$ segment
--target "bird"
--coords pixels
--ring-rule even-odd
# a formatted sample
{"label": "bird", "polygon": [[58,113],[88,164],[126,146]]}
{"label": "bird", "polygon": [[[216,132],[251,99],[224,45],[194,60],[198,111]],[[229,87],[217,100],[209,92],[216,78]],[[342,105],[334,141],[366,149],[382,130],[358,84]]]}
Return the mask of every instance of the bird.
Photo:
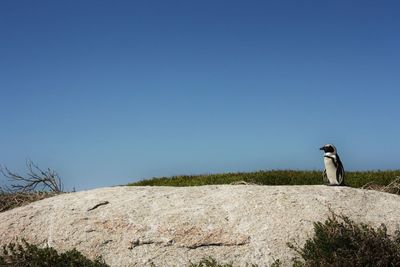
{"label": "bird", "polygon": [[330,144],[327,144],[322,147],[319,149],[324,151],[324,160],[325,168],[323,173],[323,177],[324,181],[327,185],[336,186],[344,185],[345,171],[336,149],[334,145]]}

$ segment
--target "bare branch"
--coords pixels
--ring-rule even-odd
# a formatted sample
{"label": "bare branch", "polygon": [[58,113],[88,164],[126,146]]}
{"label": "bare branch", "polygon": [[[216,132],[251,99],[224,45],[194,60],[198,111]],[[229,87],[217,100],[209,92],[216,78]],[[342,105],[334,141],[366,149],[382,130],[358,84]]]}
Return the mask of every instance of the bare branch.
{"label": "bare branch", "polygon": [[42,191],[50,191],[58,193],[63,192],[63,186],[60,178],[56,171],[49,168],[45,170],[40,169],[39,167],[30,160],[26,160],[26,164],[28,171],[25,177],[20,175],[17,173],[10,170],[4,166],[0,166],[0,173],[5,177],[11,182],[11,186],[10,191],[19,192],[34,192],[39,187],[41,187]]}

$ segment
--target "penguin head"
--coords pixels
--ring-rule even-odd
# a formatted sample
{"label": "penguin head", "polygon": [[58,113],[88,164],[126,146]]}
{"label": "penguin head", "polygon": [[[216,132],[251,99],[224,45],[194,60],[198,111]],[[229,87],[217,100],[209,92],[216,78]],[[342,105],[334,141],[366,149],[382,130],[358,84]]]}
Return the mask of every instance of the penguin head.
{"label": "penguin head", "polygon": [[322,150],[326,153],[330,153],[335,154],[337,153],[337,151],[334,145],[330,144],[327,144],[325,145],[319,149]]}

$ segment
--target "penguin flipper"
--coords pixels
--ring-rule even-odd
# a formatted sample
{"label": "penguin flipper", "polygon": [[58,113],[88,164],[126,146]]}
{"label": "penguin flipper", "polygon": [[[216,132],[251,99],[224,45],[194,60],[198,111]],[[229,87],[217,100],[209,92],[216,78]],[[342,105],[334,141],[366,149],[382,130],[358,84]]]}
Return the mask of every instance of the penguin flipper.
{"label": "penguin flipper", "polygon": [[339,165],[336,172],[336,176],[338,183],[338,185],[344,185],[344,182],[345,172],[342,164],[339,164]]}

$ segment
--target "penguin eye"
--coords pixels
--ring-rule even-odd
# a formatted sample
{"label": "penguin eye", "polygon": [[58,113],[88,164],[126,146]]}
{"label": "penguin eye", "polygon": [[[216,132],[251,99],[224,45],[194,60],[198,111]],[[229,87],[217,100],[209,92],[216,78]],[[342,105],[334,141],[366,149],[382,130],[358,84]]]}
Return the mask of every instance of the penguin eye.
{"label": "penguin eye", "polygon": [[326,152],[328,152],[333,153],[334,151],[333,147],[331,146],[327,146],[326,148]]}

